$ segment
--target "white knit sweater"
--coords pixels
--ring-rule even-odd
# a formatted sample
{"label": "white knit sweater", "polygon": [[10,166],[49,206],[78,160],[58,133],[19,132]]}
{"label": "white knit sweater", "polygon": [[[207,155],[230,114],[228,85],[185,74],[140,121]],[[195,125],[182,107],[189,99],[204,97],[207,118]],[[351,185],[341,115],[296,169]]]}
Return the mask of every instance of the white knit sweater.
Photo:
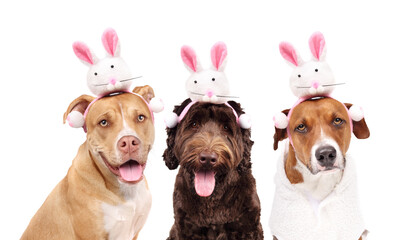
{"label": "white knit sweater", "polygon": [[282,157],[279,162],[277,172],[275,178],[276,189],[270,221],[270,227],[273,235],[280,240],[358,240],[363,233],[363,240],[367,234],[365,230],[359,207],[357,200],[357,191],[355,169],[353,159],[346,157],[346,166],[341,181],[325,199],[315,204],[313,199],[309,199],[293,185],[289,181],[285,173],[284,164],[285,158]]}

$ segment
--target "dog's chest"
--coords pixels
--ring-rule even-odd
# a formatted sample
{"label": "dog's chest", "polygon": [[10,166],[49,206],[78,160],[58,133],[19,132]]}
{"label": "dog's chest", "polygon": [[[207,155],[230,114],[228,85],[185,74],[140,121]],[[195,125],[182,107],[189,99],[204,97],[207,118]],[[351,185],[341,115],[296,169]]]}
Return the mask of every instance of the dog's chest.
{"label": "dog's chest", "polygon": [[134,186],[123,186],[122,190],[125,196],[126,202],[116,205],[111,205],[106,203],[102,203],[102,209],[104,216],[104,228],[108,235],[110,240],[120,239],[121,240],[132,239],[140,230],[146,221],[151,205],[151,195],[145,184],[145,180],[143,180]]}

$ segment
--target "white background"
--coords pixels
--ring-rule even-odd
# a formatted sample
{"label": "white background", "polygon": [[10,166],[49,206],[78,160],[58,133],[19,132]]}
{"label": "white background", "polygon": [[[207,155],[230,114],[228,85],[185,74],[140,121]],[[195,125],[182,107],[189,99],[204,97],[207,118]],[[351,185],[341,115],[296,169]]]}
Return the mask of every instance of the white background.
{"label": "white background", "polygon": [[[115,27],[121,40],[122,54],[135,75],[145,76],[133,85],[150,84],[155,90],[156,95],[164,99],[167,112],[186,98],[184,84],[188,74],[180,58],[180,49],[183,44],[193,46],[205,67],[210,64],[209,51],[216,41],[224,41],[228,47],[228,64],[226,70],[233,94],[239,96],[243,107],[253,118],[252,138],[255,142],[252,154],[253,170],[262,207],[262,222],[266,239],[271,239],[268,224],[274,190],[273,178],[277,160],[282,151],[272,151],[274,129],[271,118],[275,112],[291,107],[296,99],[289,90],[288,81],[291,70],[278,53],[279,41],[288,40],[298,49],[304,59],[309,59],[308,38],[315,31],[321,31],[325,36],[328,49],[327,57],[338,81],[347,84],[336,89],[334,95],[339,100],[363,106],[372,137],[366,140],[353,139],[349,151],[357,163],[361,207],[372,239],[403,239],[404,193],[404,99],[405,62],[404,8],[395,1],[279,1],[135,1],[112,1],[3,1],[0,5],[0,90],[0,131],[1,141],[0,170],[0,225],[1,239],[18,239],[37,210],[54,187],[66,174],[79,146],[86,139],[83,131],[62,124],[62,116],[70,102],[81,94],[91,94],[86,85],[87,68],[73,54],[71,44],[78,39],[84,41],[100,56],[105,56],[100,39],[105,27]],[[168,171],[162,159],[166,137],[163,114],[156,114],[156,140],[145,171],[153,197],[153,205],[147,222],[138,239],[166,239],[173,222],[172,195],[176,171]]]}

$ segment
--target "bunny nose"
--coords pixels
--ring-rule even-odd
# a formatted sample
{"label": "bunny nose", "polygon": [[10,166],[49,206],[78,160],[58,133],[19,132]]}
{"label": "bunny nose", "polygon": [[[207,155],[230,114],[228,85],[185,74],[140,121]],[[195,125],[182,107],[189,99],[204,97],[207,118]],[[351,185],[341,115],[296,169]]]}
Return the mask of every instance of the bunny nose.
{"label": "bunny nose", "polygon": [[210,98],[214,95],[214,92],[213,91],[209,89],[209,90],[206,91],[206,95]]}
{"label": "bunny nose", "polygon": [[115,80],[117,79],[114,78],[110,79],[109,83],[113,85],[115,85],[117,81]]}
{"label": "bunny nose", "polygon": [[312,87],[316,89],[318,89],[318,88],[320,85],[321,84],[317,81],[315,81],[312,83]]}

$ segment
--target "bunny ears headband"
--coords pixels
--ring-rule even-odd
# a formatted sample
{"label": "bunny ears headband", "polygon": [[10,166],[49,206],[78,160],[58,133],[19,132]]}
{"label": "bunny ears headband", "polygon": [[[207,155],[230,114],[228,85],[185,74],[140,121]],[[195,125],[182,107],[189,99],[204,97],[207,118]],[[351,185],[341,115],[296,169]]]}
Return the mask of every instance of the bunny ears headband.
{"label": "bunny ears headband", "polygon": [[[287,133],[292,143],[289,131],[287,127],[289,120],[294,108],[301,103],[312,98],[327,97],[331,98],[331,94],[335,86],[342,83],[335,83],[335,80],[331,70],[325,60],[326,56],[326,43],[323,34],[319,32],[315,32],[309,39],[309,47],[313,58],[309,61],[303,61],[293,46],[287,42],[281,42],[279,48],[281,56],[286,60],[289,65],[293,67],[293,71],[290,80],[290,87],[292,91],[299,99],[290,110],[288,116],[281,112],[277,114],[273,117],[274,123],[276,128],[281,129],[287,128]],[[356,105],[352,105],[348,110],[345,105],[345,108],[348,112],[350,120],[359,121],[364,118],[364,114],[362,108]],[[352,131],[353,130],[352,121],[350,121]]]}
{"label": "bunny ears headband", "polygon": [[[166,117],[165,121],[166,125],[168,128],[172,128],[176,127],[178,123],[180,123],[185,116],[189,110],[197,101],[191,101],[183,110],[179,116],[178,117],[176,113],[172,112]],[[238,115],[234,109],[229,103],[225,103],[225,105],[231,109],[236,119],[236,121],[240,127],[244,129],[248,129],[251,128],[251,120],[250,116],[246,114],[241,114],[239,117]]]}
{"label": "bunny ears headband", "polygon": [[[82,126],[85,130],[85,118],[89,108],[96,101],[104,97],[116,95],[122,93],[132,93],[129,89],[131,86],[131,80],[136,79],[132,77],[128,66],[120,56],[120,44],[118,36],[115,30],[110,27],[103,32],[101,40],[104,47],[107,53],[106,57],[101,59],[97,58],[86,44],[82,42],[73,42],[73,50],[75,54],[82,63],[89,67],[87,78],[87,83],[89,88],[97,97],[93,102],[89,104],[84,115],[76,111],[72,111],[67,118],[70,126],[78,128]],[[147,104],[153,119],[153,112],[161,112],[164,108],[162,100],[154,98],[148,103],[142,96],[135,94],[143,99],[143,101]]]}
{"label": "bunny ears headband", "polygon": [[[211,60],[213,68],[218,71],[223,71],[226,65],[227,59],[227,48],[224,42],[217,42],[211,49]],[[184,63],[189,70],[189,71],[198,72],[202,71],[203,69],[201,65],[193,48],[189,47],[191,46],[184,45],[181,49],[181,57]]]}
{"label": "bunny ears headband", "polygon": [[[106,51],[109,55],[109,56],[114,57],[120,56],[120,44],[118,36],[115,30],[111,28],[107,28],[102,35],[102,43]],[[85,43],[78,41],[73,43],[73,49],[75,54],[84,64],[89,65],[93,65],[97,63],[100,59],[98,59],[95,55]]]}
{"label": "bunny ears headband", "polygon": [[226,65],[227,59],[227,48],[224,42],[216,42],[211,49],[211,55],[212,69],[203,69],[194,50],[188,46],[183,46],[181,49],[181,57],[185,66],[190,72],[191,74],[189,78],[186,82],[186,89],[191,101],[184,109],[180,115],[180,116],[172,112],[166,117],[165,121],[168,128],[174,128],[184,117],[192,106],[197,102],[209,102],[215,104],[224,104],[232,109],[237,122],[241,128],[248,129],[251,127],[251,120],[249,116],[245,114],[238,116],[235,110],[227,103],[227,98],[230,98],[229,93],[229,83],[223,71]]}

